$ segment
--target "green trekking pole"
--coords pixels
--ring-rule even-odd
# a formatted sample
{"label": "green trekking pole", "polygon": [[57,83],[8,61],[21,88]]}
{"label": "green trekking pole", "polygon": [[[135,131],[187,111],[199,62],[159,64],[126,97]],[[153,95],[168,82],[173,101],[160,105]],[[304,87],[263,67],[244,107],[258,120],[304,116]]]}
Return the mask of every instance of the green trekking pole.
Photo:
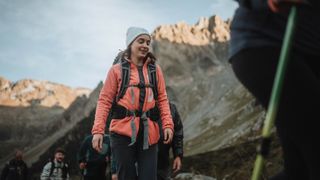
{"label": "green trekking pole", "polygon": [[279,104],[280,96],[284,78],[289,57],[289,53],[291,48],[293,36],[295,25],[297,10],[294,5],[291,9],[288,19],[287,25],[281,50],[280,57],[273,86],[270,101],[268,107],[266,118],[264,123],[262,135],[262,142],[258,152],[251,180],[259,180],[264,162],[265,157],[268,155],[271,141],[271,130],[274,124],[275,119],[277,112]]}

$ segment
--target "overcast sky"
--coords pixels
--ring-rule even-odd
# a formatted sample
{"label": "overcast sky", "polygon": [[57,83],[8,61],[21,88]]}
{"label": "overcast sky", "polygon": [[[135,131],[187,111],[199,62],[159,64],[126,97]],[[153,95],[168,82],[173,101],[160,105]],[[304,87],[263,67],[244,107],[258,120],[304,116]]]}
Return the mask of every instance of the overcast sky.
{"label": "overcast sky", "polygon": [[113,60],[119,49],[125,49],[125,37],[126,29],[131,26],[138,26],[146,28],[151,32],[159,25],[168,24],[174,24],[181,21],[191,24],[196,23],[200,17],[209,17],[213,15],[218,15],[224,19],[231,18],[237,5],[233,0],[202,0],[198,1],[194,0],[0,0],[0,76],[13,81],[24,79],[46,80],[64,84],[73,87],[80,87],[95,88],[100,81],[104,80]]}

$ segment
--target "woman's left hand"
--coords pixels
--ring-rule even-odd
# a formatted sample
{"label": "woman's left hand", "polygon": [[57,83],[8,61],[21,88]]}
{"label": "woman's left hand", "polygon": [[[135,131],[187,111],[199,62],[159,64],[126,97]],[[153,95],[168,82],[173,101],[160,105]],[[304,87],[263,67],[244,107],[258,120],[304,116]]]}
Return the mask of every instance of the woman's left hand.
{"label": "woman's left hand", "polygon": [[173,131],[169,128],[165,128],[164,131],[164,144],[168,144],[172,141],[173,135]]}
{"label": "woman's left hand", "polygon": [[274,12],[284,12],[289,11],[291,6],[304,5],[310,5],[308,1],[306,0],[268,0],[268,5],[270,9]]}
{"label": "woman's left hand", "polygon": [[173,170],[173,173],[175,173],[181,169],[181,164],[182,166],[181,159],[178,155],[174,160],[173,163],[173,168],[172,166]]}

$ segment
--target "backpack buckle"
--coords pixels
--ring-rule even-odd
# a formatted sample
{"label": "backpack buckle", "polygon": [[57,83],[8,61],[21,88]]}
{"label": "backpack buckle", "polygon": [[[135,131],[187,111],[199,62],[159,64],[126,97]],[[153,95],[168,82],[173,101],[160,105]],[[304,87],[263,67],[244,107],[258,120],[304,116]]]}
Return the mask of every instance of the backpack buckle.
{"label": "backpack buckle", "polygon": [[145,84],[140,82],[138,85],[137,85],[139,89],[145,88],[147,86]]}
{"label": "backpack buckle", "polygon": [[135,111],[135,116],[137,117],[141,117],[142,113],[142,111],[138,110]]}

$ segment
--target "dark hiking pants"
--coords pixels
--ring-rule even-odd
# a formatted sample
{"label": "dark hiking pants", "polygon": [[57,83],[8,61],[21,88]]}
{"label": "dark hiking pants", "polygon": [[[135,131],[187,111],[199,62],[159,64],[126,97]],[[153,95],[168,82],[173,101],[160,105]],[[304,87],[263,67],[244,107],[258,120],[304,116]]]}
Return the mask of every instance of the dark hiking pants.
{"label": "dark hiking pants", "polygon": [[84,180],[107,180],[105,176],[84,176]]}
{"label": "dark hiking pants", "polygon": [[157,145],[149,146],[149,149],[143,151],[142,133],[138,133],[137,141],[133,146],[127,146],[132,142],[130,137],[120,135],[115,133],[111,133],[111,143],[112,153],[114,153],[115,161],[116,159],[118,180],[156,180],[157,160]]}
{"label": "dark hiking pants", "polygon": [[170,168],[168,165],[168,167],[160,169],[158,167],[157,172],[157,180],[170,180]]}
{"label": "dark hiking pants", "polygon": [[[318,124],[320,120],[319,114],[320,110],[320,57],[313,56],[300,53],[294,50],[291,55],[284,83],[276,121],[275,123],[282,147],[284,160],[284,174],[281,179],[296,180],[320,180],[320,144],[318,132],[320,131]],[[242,50],[231,59],[232,66],[235,74],[240,81],[262,104],[266,108],[267,108],[279,57],[280,49],[272,47],[260,47]]]}

